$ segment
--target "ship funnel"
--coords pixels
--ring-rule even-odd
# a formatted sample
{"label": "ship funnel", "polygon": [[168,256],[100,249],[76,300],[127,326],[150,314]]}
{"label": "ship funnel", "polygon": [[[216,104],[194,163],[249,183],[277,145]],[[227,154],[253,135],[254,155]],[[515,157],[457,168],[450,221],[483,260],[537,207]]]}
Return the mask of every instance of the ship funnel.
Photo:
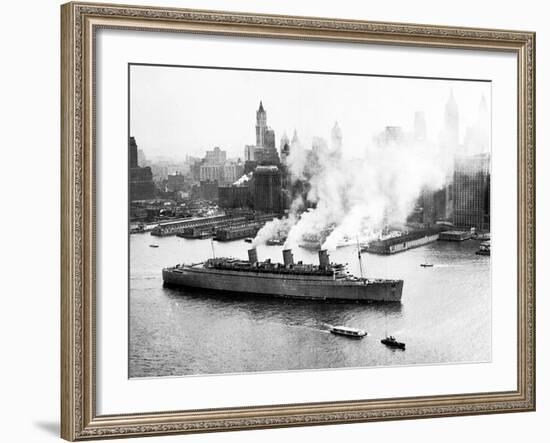
{"label": "ship funnel", "polygon": [[319,254],[319,264],[320,268],[325,269],[329,268],[330,264],[329,256],[327,250],[320,250],[318,254]]}
{"label": "ship funnel", "polygon": [[257,253],[256,248],[251,248],[253,249],[249,249],[248,252],[249,262],[252,264],[257,263],[258,261]]}
{"label": "ship funnel", "polygon": [[287,249],[282,251],[283,253],[284,266],[289,266],[294,265],[293,256],[291,249]]}

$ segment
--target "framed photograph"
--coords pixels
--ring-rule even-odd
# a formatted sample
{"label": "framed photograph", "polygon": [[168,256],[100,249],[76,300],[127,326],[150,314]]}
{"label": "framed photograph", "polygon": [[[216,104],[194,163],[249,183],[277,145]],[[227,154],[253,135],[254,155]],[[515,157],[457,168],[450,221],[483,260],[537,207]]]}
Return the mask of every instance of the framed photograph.
{"label": "framed photograph", "polygon": [[527,411],[535,410],[535,35],[531,32],[99,4],[75,2],[62,5],[62,393],[62,438],[73,440]]}

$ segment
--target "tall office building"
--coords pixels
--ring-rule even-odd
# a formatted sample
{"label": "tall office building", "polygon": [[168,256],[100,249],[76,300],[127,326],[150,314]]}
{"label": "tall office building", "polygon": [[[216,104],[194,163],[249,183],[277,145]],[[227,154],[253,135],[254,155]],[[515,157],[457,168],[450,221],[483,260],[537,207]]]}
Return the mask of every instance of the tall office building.
{"label": "tall office building", "polygon": [[448,100],[445,106],[444,119],[444,142],[447,147],[451,149],[457,149],[459,142],[459,115],[458,106],[455,99],[452,89],[451,88]]}
{"label": "tall office building", "polygon": [[174,174],[168,174],[167,179],[166,190],[170,192],[175,192],[184,191],[185,187],[185,179],[183,173],[182,175],[179,171]]}
{"label": "tall office building", "polygon": [[425,141],[427,137],[427,130],[424,112],[420,111],[416,111],[414,115],[414,137],[416,141]]}
{"label": "tall office building", "polygon": [[245,145],[244,154],[244,158],[245,162],[255,162],[256,160],[256,151],[259,149],[254,145]]}
{"label": "tall office building", "polygon": [[267,150],[276,150],[275,135],[275,131],[269,128],[265,130],[264,144],[264,148]]}
{"label": "tall office building", "polygon": [[405,133],[402,127],[398,126],[386,126],[383,131],[374,138],[379,147],[384,147],[394,145],[398,145],[402,143],[405,139]]}
{"label": "tall office building", "polygon": [[287,158],[290,154],[290,141],[287,135],[284,133],[282,139],[281,137],[280,146],[280,152],[281,160],[284,164],[285,163]]}
{"label": "tall office building", "polygon": [[453,224],[457,227],[467,229],[473,227],[483,230],[490,230],[490,154],[485,153],[468,156],[461,156],[456,158],[453,179]]}
{"label": "tall office building", "polygon": [[281,172],[277,166],[271,165],[273,166],[258,166],[254,171],[254,186],[253,190],[254,198],[254,209],[258,211],[269,212],[274,212],[278,213],[283,211],[283,204],[282,181]]}
{"label": "tall office building", "polygon": [[138,149],[136,141],[134,137],[130,137],[128,146],[129,152],[129,158],[130,168],[129,172],[130,176],[130,201],[153,199],[155,196],[155,189],[152,172],[150,167],[140,167],[138,161]]}
{"label": "tall office building", "polygon": [[236,162],[227,159],[227,155],[226,151],[222,150],[218,147],[216,147],[210,151],[206,151],[205,157],[200,167],[200,173],[199,177],[201,182],[206,181],[215,181],[221,183],[234,181],[234,177],[241,173],[242,176],[242,170],[234,171]]}
{"label": "tall office building", "polygon": [[[459,141],[459,115],[458,106],[451,88],[449,95],[444,111],[444,122],[443,147],[449,152],[456,154],[458,153]],[[445,219],[450,220],[453,218],[453,212],[455,207],[454,200],[454,190],[455,190],[453,182],[454,178],[454,173],[450,173],[446,180],[445,191]]]}
{"label": "tall office building", "polygon": [[237,186],[234,185],[230,186],[224,186],[218,187],[218,203],[220,207],[225,208],[249,208],[253,206],[251,195],[250,188],[249,186]]}
{"label": "tall office building", "polygon": [[242,176],[244,172],[244,164],[239,160],[227,160],[223,165],[223,173],[221,178],[220,183],[225,184],[231,184],[238,180]]}
{"label": "tall office building", "polygon": [[137,168],[138,166],[138,149],[135,137],[133,137],[133,136],[129,138],[129,158],[130,168]]}
{"label": "tall office building", "polygon": [[218,166],[222,164],[226,161],[227,157],[227,155],[226,151],[222,150],[218,147],[214,147],[214,149],[210,151],[206,151],[205,158],[206,163],[212,165]]}
{"label": "tall office building", "polygon": [[484,95],[479,102],[477,118],[473,125],[472,125],[466,129],[464,140],[464,152],[469,155],[473,155],[483,153],[490,152],[491,148],[491,118],[487,102]]}
{"label": "tall office building", "polygon": [[264,109],[262,101],[261,101],[258,109],[256,112],[256,147],[264,147],[265,143],[265,133],[267,129],[267,115]]}
{"label": "tall office building", "polygon": [[276,147],[274,130],[267,125],[267,114],[263,106],[262,100],[256,113],[256,148],[253,152],[254,159],[251,160],[252,155],[250,155],[251,150],[249,148],[245,148],[245,161],[252,161],[262,165],[278,165],[280,161]]}

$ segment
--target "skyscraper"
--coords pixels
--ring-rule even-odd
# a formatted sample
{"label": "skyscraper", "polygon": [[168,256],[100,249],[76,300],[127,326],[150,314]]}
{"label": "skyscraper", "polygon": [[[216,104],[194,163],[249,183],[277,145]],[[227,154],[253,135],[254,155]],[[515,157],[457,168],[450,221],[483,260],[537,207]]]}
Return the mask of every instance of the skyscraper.
{"label": "skyscraper", "polygon": [[214,147],[214,149],[210,151],[206,151],[205,159],[208,164],[211,165],[220,165],[224,163],[226,161],[227,157],[226,151],[222,150],[218,147]]}
{"label": "skyscraper", "polygon": [[279,158],[276,147],[275,140],[275,134],[274,130],[267,126],[267,115],[261,100],[259,107],[256,113],[256,149],[254,153],[254,160],[259,164],[268,165],[266,164],[279,165]]}
{"label": "skyscraper", "polygon": [[464,141],[464,152],[469,155],[473,155],[488,152],[490,152],[491,144],[491,124],[489,111],[485,96],[483,96],[480,101],[478,109],[478,114],[475,123],[466,130]]}
{"label": "skyscraper", "polygon": [[268,212],[274,212],[278,213],[283,211],[283,198],[281,172],[277,166],[258,166],[254,172],[254,209],[259,211]]}
{"label": "skyscraper", "polygon": [[260,101],[259,107],[256,113],[256,146],[264,148],[265,144],[265,138],[267,127],[267,117],[266,112],[264,109],[262,101]]}
{"label": "skyscraper", "polygon": [[134,137],[130,137],[128,145],[129,152],[130,174],[130,201],[153,199],[155,196],[155,189],[152,172],[150,167],[140,167],[138,161],[138,149],[136,141]]}
{"label": "skyscraper", "polygon": [[218,147],[214,147],[214,149],[206,152],[204,160],[200,168],[200,181],[216,181],[223,182],[223,168],[226,161],[227,157],[226,151],[222,150]]}
{"label": "skyscraper", "polygon": [[416,111],[414,115],[414,136],[416,141],[422,141],[426,140],[427,135],[427,131],[425,117],[424,112],[420,111]]}
{"label": "skyscraper", "polygon": [[399,145],[404,141],[405,137],[405,133],[402,127],[398,126],[386,126],[383,132],[382,132],[375,137],[376,142],[380,147],[384,147],[394,145]]}
{"label": "skyscraper", "polygon": [[444,138],[444,142],[448,148],[453,149],[457,149],[459,142],[459,115],[458,106],[455,99],[452,89],[451,88],[448,100],[445,107],[444,119],[445,131]]}
{"label": "skyscraper", "polygon": [[280,152],[281,160],[284,164],[285,163],[287,158],[290,154],[290,141],[287,135],[284,133],[282,139],[281,137],[280,146]]}
{"label": "skyscraper", "polygon": [[[451,88],[444,112],[444,120],[443,147],[451,153],[456,154],[458,150],[459,142],[459,115],[458,106]],[[453,212],[455,207],[454,202],[454,188],[453,184],[454,176],[454,172],[447,177],[445,189],[445,219],[450,220],[453,216]]]}
{"label": "skyscraper", "polygon": [[265,132],[264,141],[264,148],[267,150],[276,150],[275,136],[275,132],[271,128],[267,128]]}
{"label": "skyscraper", "polygon": [[484,230],[490,230],[490,153],[456,157],[453,180],[453,224],[458,227],[467,229],[473,227]]}
{"label": "skyscraper", "polygon": [[135,140],[135,137],[131,136],[129,140],[129,158],[130,168],[137,168],[138,166],[138,149],[137,144]]}
{"label": "skyscraper", "polygon": [[244,158],[246,163],[247,162],[252,162],[256,161],[256,152],[258,148],[254,145],[245,145]]}

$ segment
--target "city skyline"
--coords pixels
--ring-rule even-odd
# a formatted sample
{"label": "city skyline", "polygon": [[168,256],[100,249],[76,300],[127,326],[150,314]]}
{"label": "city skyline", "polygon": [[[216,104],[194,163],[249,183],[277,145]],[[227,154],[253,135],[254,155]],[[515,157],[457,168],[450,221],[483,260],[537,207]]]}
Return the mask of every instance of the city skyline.
{"label": "city skyline", "polygon": [[[309,233],[330,228],[332,233],[322,245],[332,249],[343,239],[360,231],[376,238],[386,224],[402,225],[413,222],[430,225],[439,220],[486,229],[490,227],[489,187],[490,175],[490,142],[489,109],[483,96],[478,108],[478,121],[467,129],[461,145],[459,125],[461,115],[452,89],[443,110],[444,121],[439,143],[429,142],[424,112],[414,113],[414,130],[408,132],[397,126],[388,126],[373,139],[374,149],[363,163],[342,156],[342,131],[337,122],[332,128],[330,145],[321,137],[314,137],[311,149],[304,148],[295,132],[291,141],[286,134],[281,138],[279,153],[276,147],[274,131],[269,125],[266,111],[261,100],[256,112],[255,145],[245,145],[245,162],[235,162],[227,158],[227,153],[218,147],[206,151],[203,159],[191,165],[188,179],[201,184],[193,193],[203,199],[219,201],[222,208],[246,208],[282,214],[285,210],[290,211],[287,220],[288,239],[284,246],[294,246]],[[137,148],[134,137],[130,137],[132,189],[138,192],[134,197],[152,198],[139,190],[153,186],[150,167],[137,167]],[[282,227],[279,221],[266,225],[256,237],[262,241]],[[164,190],[173,189],[177,178],[172,177],[172,183]],[[312,211],[299,216],[308,206]],[[183,180],[180,191],[186,189]]]}
{"label": "city skyline", "polygon": [[[469,128],[481,124],[478,120],[480,104],[483,99],[491,107],[491,88],[488,82],[407,78],[307,74],[297,73],[226,70],[149,66],[131,66],[130,131],[140,142],[140,147],[148,158],[158,157],[184,159],[187,155],[199,156],[217,146],[226,151],[231,158],[244,158],[245,145],[254,145],[256,139],[255,128],[250,124],[261,101],[266,109],[270,127],[274,130],[277,149],[284,134],[291,139],[295,129],[304,148],[309,149],[315,139],[321,138],[330,142],[332,129],[337,121],[343,134],[343,155],[349,157],[362,157],[367,147],[373,146],[373,139],[388,126],[401,127],[406,133],[415,130],[417,113],[423,113],[427,138],[434,142],[440,142],[440,134],[444,127],[444,109],[450,95],[454,96],[460,117],[457,134],[460,142],[464,142]],[[490,127],[490,113],[487,114],[485,125]],[[231,88],[221,87],[231,83]]]}

